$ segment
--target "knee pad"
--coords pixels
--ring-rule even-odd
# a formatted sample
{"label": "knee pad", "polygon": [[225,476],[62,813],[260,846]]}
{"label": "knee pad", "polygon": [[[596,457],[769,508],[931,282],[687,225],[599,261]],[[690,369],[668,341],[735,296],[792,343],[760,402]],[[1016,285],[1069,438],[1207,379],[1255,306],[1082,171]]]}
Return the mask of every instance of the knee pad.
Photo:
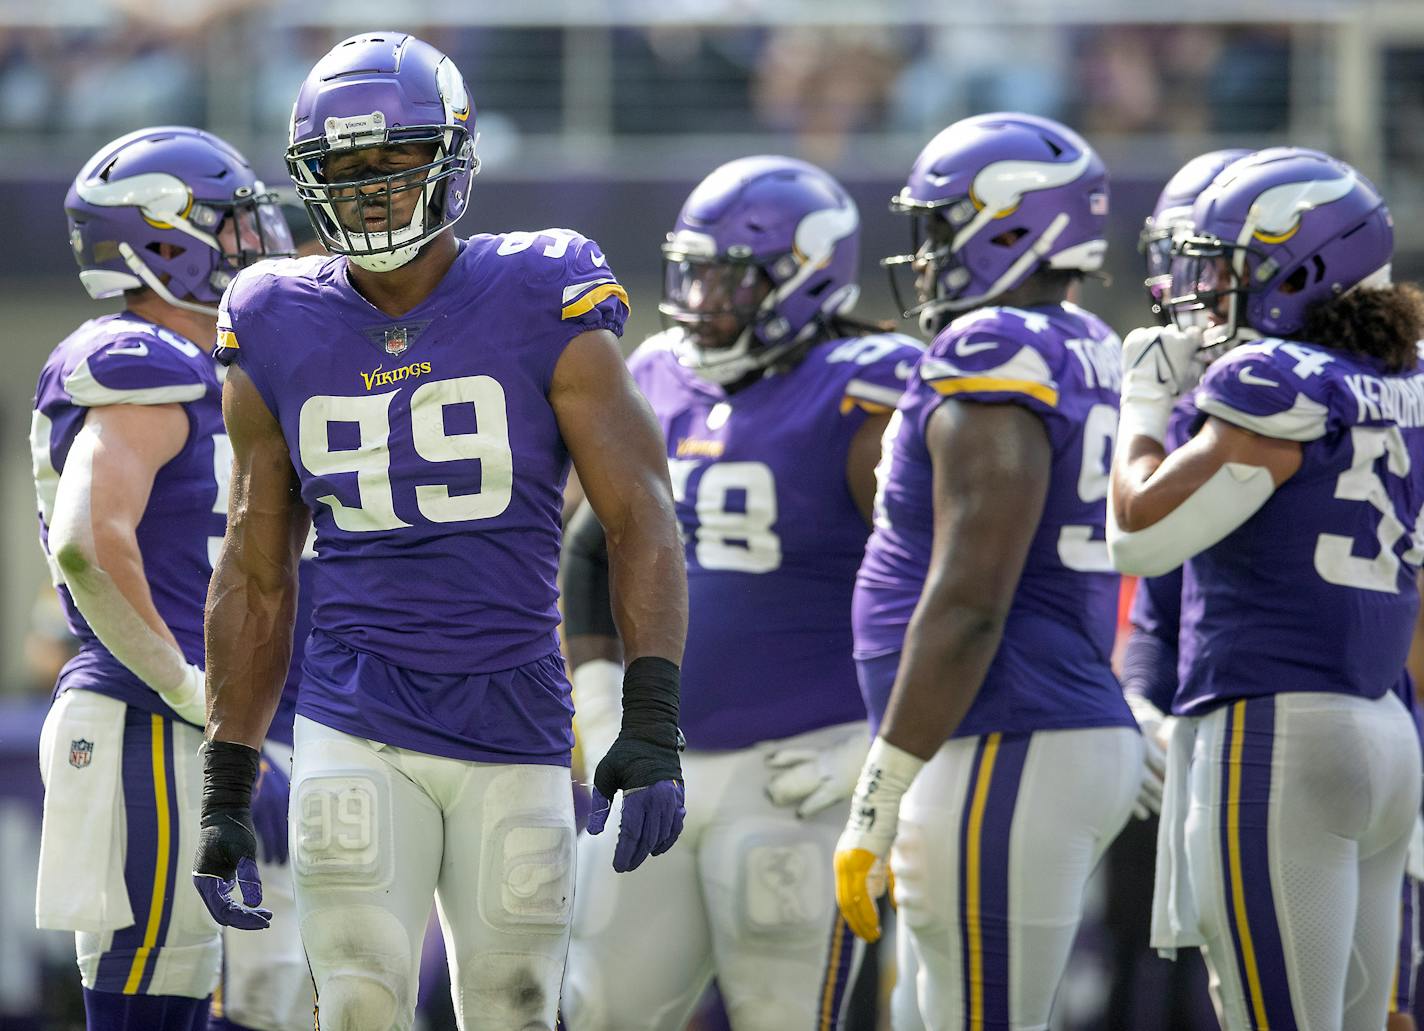
{"label": "knee pad", "polygon": [[751,835],[742,844],[738,861],[738,915],[742,932],[749,937],[773,940],[799,937],[809,933],[823,934],[828,925],[833,889],[829,875],[830,865],[821,846],[793,832],[773,833]]}
{"label": "knee pad", "polygon": [[304,778],[294,786],[292,804],[294,831],[293,865],[297,883],[317,886],[377,889],[389,886],[393,874],[390,786],[385,776],[371,770],[326,772]]}
{"label": "knee pad", "polygon": [[358,904],[325,908],[307,916],[302,922],[302,937],[317,984],[319,1022],[323,1031],[363,1031],[392,1028],[407,1031],[412,1026],[415,1001],[415,967],[406,929],[394,915],[374,906]]}
{"label": "knee pad", "polygon": [[559,990],[563,972],[562,957],[528,953],[497,952],[480,954],[478,961],[462,967],[456,992],[457,1010],[462,1026],[469,1028],[486,1027],[503,1031],[546,1031],[553,1028],[558,1010]]}

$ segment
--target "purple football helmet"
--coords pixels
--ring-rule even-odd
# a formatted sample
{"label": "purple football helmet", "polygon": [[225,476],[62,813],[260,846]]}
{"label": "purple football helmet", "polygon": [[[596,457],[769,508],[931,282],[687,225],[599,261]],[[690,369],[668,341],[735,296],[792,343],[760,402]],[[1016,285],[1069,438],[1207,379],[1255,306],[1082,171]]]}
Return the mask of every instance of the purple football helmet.
{"label": "purple football helmet", "polygon": [[[659,309],[666,322],[682,329],[674,348],[680,363],[712,382],[729,385],[786,357],[796,348],[814,339],[829,319],[852,308],[860,291],[855,283],[859,254],[860,219],[855,203],[835,179],[812,164],[782,156],[756,156],[735,160],[717,168],[690,193],[664,246],[665,286]],[[715,343],[712,338],[719,323],[736,327]]]}
{"label": "purple football helmet", "polygon": [[998,113],[965,118],[942,131],[920,153],[901,192],[891,200],[891,211],[912,215],[912,252],[884,259],[897,301],[904,296],[894,275],[900,265],[915,269],[920,303],[910,308],[900,304],[906,318],[918,314],[923,331],[933,336],[953,314],[981,306],[1021,284],[1042,267],[1093,272],[1101,268],[1106,249],[1104,234],[1108,205],[1107,175],[1100,157],[1078,134],[1053,120],[1024,114]]}
{"label": "purple football helmet", "polygon": [[[386,272],[408,263],[428,240],[456,222],[466,210],[472,178],[477,172],[475,113],[462,77],[450,59],[427,43],[405,33],[375,31],[352,36],[338,44],[314,66],[301,87],[293,109],[286,161],[293,181],[322,244],[366,270]],[[393,174],[364,174],[335,183],[326,176],[326,160],[332,153],[401,144],[430,144],[435,154],[428,163]],[[390,217],[392,196],[414,190],[420,191],[409,223],[397,228]],[[351,207],[351,222],[369,227],[367,216],[383,215],[383,229],[352,229],[339,216],[338,207]]]}
{"label": "purple football helmet", "polygon": [[68,191],[65,203],[71,245],[85,290],[97,300],[147,286],[171,305],[206,314],[215,314],[224,289],[241,268],[265,257],[290,256],[296,249],[274,193],[268,192],[244,157],[224,141],[206,131],[185,127],[155,127],[130,133],[105,145],[84,165]]}
{"label": "purple football helmet", "polygon": [[1232,148],[1213,151],[1195,157],[1182,166],[1169,180],[1158,197],[1152,214],[1146,218],[1139,236],[1139,251],[1144,255],[1146,266],[1144,284],[1153,313],[1164,326],[1171,320],[1164,303],[1174,292],[1171,286],[1171,248],[1174,235],[1189,233],[1191,226],[1191,210],[1196,198],[1227,165],[1252,153],[1248,148]]}
{"label": "purple football helmet", "polygon": [[1191,212],[1192,233],[1173,240],[1172,282],[1185,291],[1167,303],[1177,321],[1199,323],[1204,313],[1209,323],[1204,339],[1209,346],[1262,336],[1286,337],[1302,328],[1308,307],[1360,286],[1388,285],[1393,251],[1393,219],[1375,187],[1348,164],[1315,150],[1281,147],[1263,150],[1229,165],[1198,197]]}

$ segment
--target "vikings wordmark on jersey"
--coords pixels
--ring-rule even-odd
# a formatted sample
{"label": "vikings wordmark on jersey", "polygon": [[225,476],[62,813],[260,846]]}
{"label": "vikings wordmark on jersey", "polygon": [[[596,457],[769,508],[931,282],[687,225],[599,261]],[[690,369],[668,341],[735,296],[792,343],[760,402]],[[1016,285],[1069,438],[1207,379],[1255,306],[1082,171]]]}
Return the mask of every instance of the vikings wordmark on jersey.
{"label": "vikings wordmark on jersey", "polygon": [[[555,366],[569,340],[589,330],[622,331],[627,300],[596,244],[566,229],[471,237],[433,294],[400,320],[381,314],[350,285],[345,260],[319,257],[264,263],[242,273],[224,298],[216,357],[245,371],[282,427],[316,530],[314,627],[299,712],[326,726],[434,755],[490,761],[567,762],[572,743],[568,687],[553,665],[537,684],[501,675],[557,654],[557,572],[562,494],[570,462],[547,396]],[[399,363],[392,363],[392,324],[403,327]]]}
{"label": "vikings wordmark on jersey", "polygon": [[[686,549],[691,623],[682,668],[681,724],[691,748],[737,748],[865,718],[852,659],[849,623],[850,593],[868,529],[851,496],[845,473],[851,440],[868,415],[892,412],[922,349],[906,337],[892,333],[817,343],[795,367],[767,375],[732,394],[679,363],[668,338],[674,329],[643,344],[630,361],[634,378],[650,401],[666,436],[674,494]],[[747,648],[754,639],[775,641],[775,649]]]}

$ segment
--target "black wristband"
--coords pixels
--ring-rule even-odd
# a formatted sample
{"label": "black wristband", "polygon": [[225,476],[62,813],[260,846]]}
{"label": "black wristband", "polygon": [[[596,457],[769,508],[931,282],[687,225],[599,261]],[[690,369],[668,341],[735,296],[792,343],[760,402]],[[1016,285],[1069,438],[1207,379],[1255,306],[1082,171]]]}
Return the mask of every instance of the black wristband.
{"label": "black wristband", "polygon": [[673,749],[679,748],[680,734],[677,725],[679,713],[680,669],[675,663],[661,657],[646,656],[635,659],[627,668],[623,680],[623,706],[622,735]]}
{"label": "black wristband", "polygon": [[211,741],[205,746],[203,760],[203,774],[202,813],[206,815],[221,810],[250,809],[253,789],[260,766],[260,753],[248,745],[227,741]]}

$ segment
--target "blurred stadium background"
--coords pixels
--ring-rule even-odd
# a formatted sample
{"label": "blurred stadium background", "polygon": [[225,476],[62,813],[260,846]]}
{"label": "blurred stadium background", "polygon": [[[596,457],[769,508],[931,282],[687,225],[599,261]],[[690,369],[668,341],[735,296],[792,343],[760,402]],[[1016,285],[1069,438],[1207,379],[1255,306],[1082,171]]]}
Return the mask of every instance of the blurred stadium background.
{"label": "blurred stadium background", "polygon": [[[0,0],[0,336],[4,339],[0,406],[0,876],[0,1028],[47,1026],[20,1022],[42,1002],[32,927],[34,741],[64,640],[36,542],[26,431],[34,379],[47,351],[79,322],[100,312],[75,279],[62,212],[63,191],[84,159],[103,142],[145,124],[186,123],[210,128],[240,146],[271,185],[287,183],[282,158],[291,101],[307,69],[331,44],[359,28],[411,30],[452,55],[465,74],[477,109],[483,165],[464,232],[569,225],[599,240],[633,296],[630,345],[657,327],[661,240],[689,186],[722,160],[758,152],[790,153],[821,163],[845,181],[861,204],[864,227],[862,314],[894,316],[876,258],[904,247],[909,228],[885,207],[919,148],[939,129],[965,114],[1011,108],[1057,117],[1078,129],[1101,151],[1113,176],[1111,286],[1090,285],[1085,301],[1123,332],[1145,318],[1135,236],[1162,183],[1186,158],[1215,147],[1299,144],[1329,149],[1377,180],[1392,206],[1399,240],[1398,278],[1424,278],[1424,3],[1419,0],[1202,0],[1174,4],[1121,0],[483,0]],[[1087,1026],[1101,1026],[1101,978],[1080,978],[1069,991]],[[71,944],[60,939],[54,954],[70,981]]]}

